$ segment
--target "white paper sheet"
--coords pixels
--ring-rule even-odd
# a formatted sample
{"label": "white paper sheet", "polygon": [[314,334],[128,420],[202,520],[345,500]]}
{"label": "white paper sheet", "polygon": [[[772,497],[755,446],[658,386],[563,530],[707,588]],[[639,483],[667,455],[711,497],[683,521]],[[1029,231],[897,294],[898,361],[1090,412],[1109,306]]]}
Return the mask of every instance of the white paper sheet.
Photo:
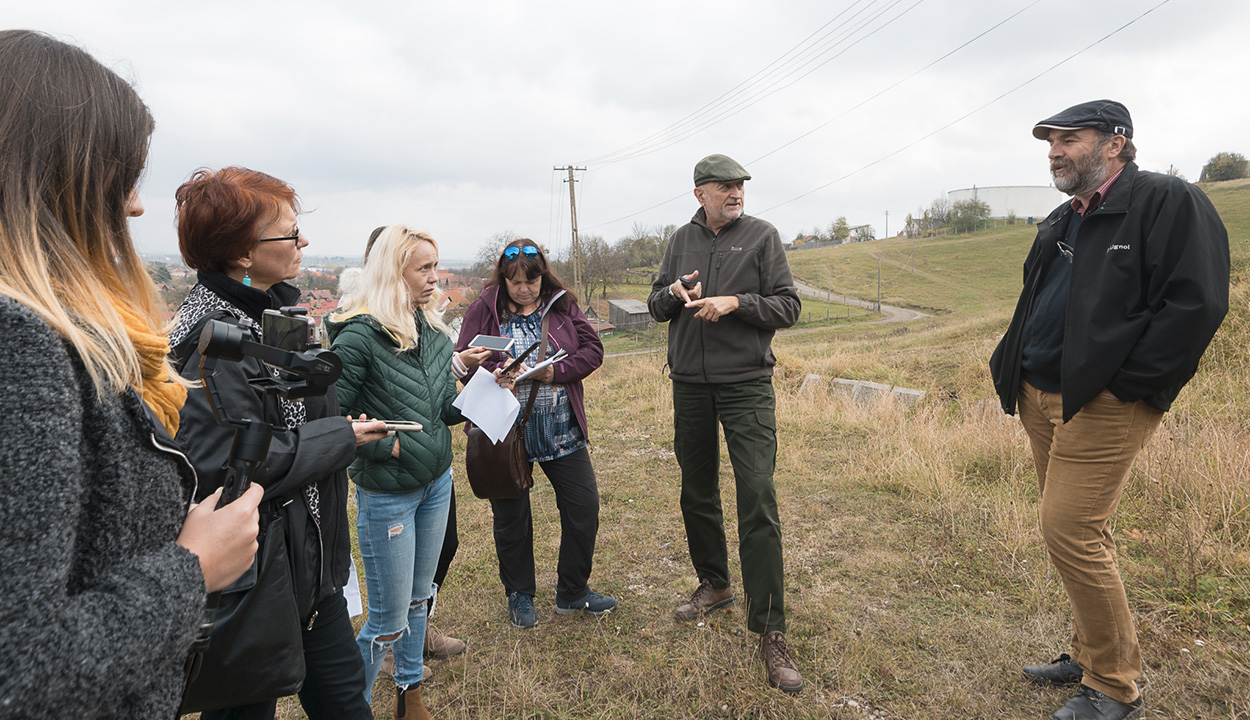
{"label": "white paper sheet", "polygon": [[484,431],[493,442],[497,443],[505,437],[514,423],[519,412],[519,404],[512,392],[499,386],[491,373],[479,369],[453,403],[467,418]]}
{"label": "white paper sheet", "polygon": [[537,364],[525,372],[517,376],[516,381],[524,380],[539,372],[545,368],[567,357],[567,352],[562,349],[549,358]]}
{"label": "white paper sheet", "polygon": [[349,580],[343,591],[349,613],[349,617],[357,617],[363,613],[363,607],[359,581],[354,562],[349,564]]}

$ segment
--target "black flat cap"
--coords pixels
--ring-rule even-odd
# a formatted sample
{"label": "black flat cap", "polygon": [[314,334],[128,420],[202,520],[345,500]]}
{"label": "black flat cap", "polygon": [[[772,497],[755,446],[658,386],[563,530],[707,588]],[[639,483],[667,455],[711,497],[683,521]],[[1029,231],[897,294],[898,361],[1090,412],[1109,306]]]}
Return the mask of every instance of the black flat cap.
{"label": "black flat cap", "polygon": [[1035,139],[1047,139],[1050,129],[1071,130],[1088,127],[1132,139],[1133,133],[1130,113],[1122,103],[1105,99],[1078,104],[1037,123],[1032,130]]}
{"label": "black flat cap", "polygon": [[694,185],[697,187],[709,182],[721,182],[730,183],[742,180],[750,180],[751,176],[743,166],[728,156],[721,154],[715,154],[705,157],[696,164],[694,171]]}

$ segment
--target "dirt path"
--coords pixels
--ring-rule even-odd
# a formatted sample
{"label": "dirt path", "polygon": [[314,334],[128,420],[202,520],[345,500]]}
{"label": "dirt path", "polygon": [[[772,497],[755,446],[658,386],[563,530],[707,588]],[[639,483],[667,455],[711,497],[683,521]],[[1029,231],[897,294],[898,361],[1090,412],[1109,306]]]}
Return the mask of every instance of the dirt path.
{"label": "dirt path", "polygon": [[[872,310],[877,310],[877,303],[835,294],[828,294],[824,291],[803,284],[796,281],[796,286],[800,294],[818,299],[841,303]],[[883,318],[870,322],[875,323],[905,322],[929,316],[918,311],[882,304],[879,310],[884,314]]]}
{"label": "dirt path", "polygon": [[[824,292],[796,281],[796,287],[801,295],[846,304],[871,310],[876,310],[876,303]],[[885,317],[871,321],[865,324],[906,322],[930,316],[913,310],[882,304],[879,309]],[[666,351],[666,345],[635,350],[614,352],[605,354],[605,358],[650,354]],[[784,336],[814,332],[827,329],[825,325],[779,331],[777,335]]]}

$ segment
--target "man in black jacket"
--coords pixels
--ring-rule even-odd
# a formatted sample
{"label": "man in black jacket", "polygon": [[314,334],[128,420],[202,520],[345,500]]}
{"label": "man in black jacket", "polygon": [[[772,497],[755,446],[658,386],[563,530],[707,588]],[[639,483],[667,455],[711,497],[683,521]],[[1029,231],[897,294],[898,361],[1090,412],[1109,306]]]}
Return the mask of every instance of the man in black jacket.
{"label": "man in black jacket", "polygon": [[673,387],[675,451],[682,473],[681,507],[692,561],[701,583],[688,601],[675,610],[677,620],[692,620],[733,603],[719,483],[719,424],[723,426],[736,484],[739,548],[750,631],[761,634],[761,651],[770,683],[788,693],[798,693],[804,684],[790,657],[784,636],[783,565],[779,515],[773,478],[777,443],[771,343],[775,330],[793,325],[800,315],[800,302],[777,230],[767,221],[744,215],[744,181],[751,179],[744,167],[725,155],[711,155],[697,163],[694,173],[694,193],[701,206],[689,224],[678,229],[668,245],[647,304],[657,322],[669,321],[668,360]]}
{"label": "man in black jacket", "polygon": [[1017,410],[1031,445],[1041,491],[1040,527],[1051,559],[1067,590],[1074,621],[1071,652],[1050,663],[1023,668],[1027,679],[1044,686],[1081,685],[1078,694],[1051,717],[1059,720],[1136,718],[1143,710],[1137,679],[1141,673],[1141,659],[1133,621],[1118,570],[1110,524],[1133,461],[1197,366],[1228,309],[1229,259],[1227,233],[1213,206],[1198,188],[1180,179],[1137,169],[1132,127],[1129,111],[1119,102],[1099,100],[1076,105],[1035,125],[1032,135],[1049,143],[1050,167],[1056,188],[1074,197],[1043,221],[1024,265],[1024,288],[1008,330],[990,360],[995,386],[1007,414]]}

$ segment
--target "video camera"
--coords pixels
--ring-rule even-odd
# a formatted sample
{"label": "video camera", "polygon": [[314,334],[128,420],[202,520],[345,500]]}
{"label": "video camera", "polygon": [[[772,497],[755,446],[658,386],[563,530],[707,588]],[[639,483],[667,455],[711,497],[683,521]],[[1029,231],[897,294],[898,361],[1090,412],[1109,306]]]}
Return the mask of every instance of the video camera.
{"label": "video camera", "polygon": [[280,396],[292,400],[323,395],[341,374],[342,362],[332,351],[321,349],[314,339],[314,328],[303,307],[283,307],[278,310],[265,310],[259,332],[264,342],[251,340],[255,324],[251,319],[233,320],[212,320],[204,328],[199,338],[200,378],[218,424],[234,427],[236,431],[219,507],[233,501],[247,489],[256,466],[266,458],[274,426],[260,419],[230,417],[218,392],[215,377],[218,361],[239,362],[245,357],[254,357],[277,371],[276,375],[252,379],[248,382],[260,393]]}

